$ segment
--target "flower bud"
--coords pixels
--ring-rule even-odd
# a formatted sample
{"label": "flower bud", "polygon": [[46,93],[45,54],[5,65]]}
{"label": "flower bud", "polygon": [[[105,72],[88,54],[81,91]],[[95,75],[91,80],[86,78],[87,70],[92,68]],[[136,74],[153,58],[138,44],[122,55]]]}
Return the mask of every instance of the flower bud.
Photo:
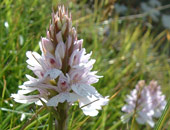
{"label": "flower bud", "polygon": [[54,51],[54,46],[51,41],[46,38],[42,38],[41,43],[42,41],[42,48],[45,54],[46,53],[48,52],[53,53]]}

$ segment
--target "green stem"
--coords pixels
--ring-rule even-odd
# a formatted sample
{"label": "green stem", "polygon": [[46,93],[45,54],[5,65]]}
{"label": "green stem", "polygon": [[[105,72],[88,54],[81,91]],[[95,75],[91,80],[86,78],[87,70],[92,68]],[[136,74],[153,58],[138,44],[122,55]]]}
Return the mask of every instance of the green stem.
{"label": "green stem", "polygon": [[68,128],[68,120],[67,122],[68,117],[68,113],[69,107],[68,103],[64,102],[66,103],[59,103],[58,108],[57,106],[57,111],[59,116],[57,120],[58,124],[57,125],[57,130],[67,130]]}
{"label": "green stem", "polygon": [[50,113],[49,118],[49,130],[53,130],[53,115],[54,114]]}
{"label": "green stem", "polygon": [[[134,130],[135,126],[135,118],[137,110],[139,104],[138,101],[140,99],[142,88],[143,90],[143,86],[142,85],[139,89],[139,91],[137,93],[137,100],[136,100],[134,112],[132,120],[131,129],[132,130]],[[140,84],[139,83],[139,85],[140,85]]]}

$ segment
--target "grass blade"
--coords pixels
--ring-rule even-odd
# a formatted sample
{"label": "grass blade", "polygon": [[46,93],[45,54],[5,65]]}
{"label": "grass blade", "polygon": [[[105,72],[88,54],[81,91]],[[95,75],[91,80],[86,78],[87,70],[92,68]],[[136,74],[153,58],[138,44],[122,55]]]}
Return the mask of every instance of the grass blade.
{"label": "grass blade", "polygon": [[167,117],[168,114],[169,116],[170,108],[170,97],[165,108],[162,114],[162,115],[156,124],[154,130],[161,130],[164,123]]}

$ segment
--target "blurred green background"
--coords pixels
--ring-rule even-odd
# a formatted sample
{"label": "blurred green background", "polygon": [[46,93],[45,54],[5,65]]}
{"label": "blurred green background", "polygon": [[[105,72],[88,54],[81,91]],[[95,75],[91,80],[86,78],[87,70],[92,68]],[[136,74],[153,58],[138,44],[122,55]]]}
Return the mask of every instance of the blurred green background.
{"label": "blurred green background", "polygon": [[[122,124],[120,118],[123,113],[120,108],[125,104],[124,100],[129,93],[135,86],[139,80],[146,80],[147,83],[152,80],[157,80],[162,87],[162,90],[165,95],[167,100],[170,96],[170,29],[169,25],[170,21],[168,14],[170,10],[170,6],[165,6],[170,4],[168,0],[158,1],[162,4],[157,4],[150,10],[146,7],[149,6],[148,1],[142,1],[108,0],[24,0],[0,0],[0,94],[0,130],[19,130],[22,125],[35,113],[39,107],[32,104],[19,104],[13,101],[10,97],[11,93],[16,93],[18,90],[18,85],[21,85],[26,79],[25,74],[29,74],[33,76],[33,73],[27,69],[26,58],[26,51],[30,50],[40,52],[39,46],[40,38],[45,36],[47,30],[50,22],[52,9],[56,10],[58,5],[64,4],[72,14],[73,24],[77,30],[79,39],[84,39],[84,46],[88,52],[93,51],[92,57],[97,60],[93,70],[97,70],[99,75],[103,75],[104,76],[98,83],[94,85],[103,96],[113,96],[108,105],[103,108],[97,117],[89,117],[84,115],[76,104],[70,111],[69,130],[109,130],[120,129],[124,130],[130,128],[130,124]],[[27,129],[41,129],[48,130],[48,113],[42,112]],[[169,122],[170,115],[167,115],[162,129],[170,129],[170,120]],[[141,126],[137,125],[136,129],[148,130],[152,128],[145,125]],[[119,9],[123,9],[122,13]],[[155,16],[157,20],[155,22]],[[142,7],[142,2],[144,3]]]}

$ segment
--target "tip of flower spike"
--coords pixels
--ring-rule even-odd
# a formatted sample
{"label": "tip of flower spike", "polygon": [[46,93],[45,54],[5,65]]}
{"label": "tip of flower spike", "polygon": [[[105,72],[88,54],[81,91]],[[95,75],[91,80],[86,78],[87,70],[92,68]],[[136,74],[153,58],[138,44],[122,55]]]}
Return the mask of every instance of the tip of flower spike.
{"label": "tip of flower spike", "polygon": [[140,80],[138,83],[139,87],[143,87],[145,85],[145,81],[144,80]]}

